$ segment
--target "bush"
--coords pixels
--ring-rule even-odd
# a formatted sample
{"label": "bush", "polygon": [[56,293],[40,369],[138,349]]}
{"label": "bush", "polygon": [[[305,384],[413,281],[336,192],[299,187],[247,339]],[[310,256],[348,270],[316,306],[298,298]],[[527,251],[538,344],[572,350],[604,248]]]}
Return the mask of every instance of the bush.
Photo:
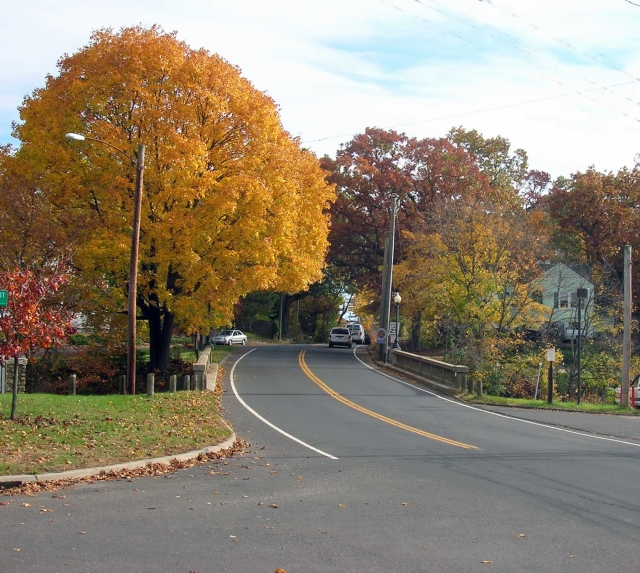
{"label": "bush", "polygon": [[536,379],[535,375],[532,379],[529,373],[522,371],[514,371],[504,385],[504,389],[503,396],[513,398],[533,398],[535,394]]}
{"label": "bush", "polygon": [[483,392],[496,396],[505,396],[505,377],[504,373],[500,367],[493,365],[483,377]]}
{"label": "bush", "polygon": [[81,347],[65,348],[48,352],[31,364],[27,370],[26,391],[30,392],[64,394],[69,392],[69,376],[74,373],[77,378],[76,388],[78,393],[89,394],[105,394],[117,392],[118,386],[116,377],[119,371],[123,370],[120,364],[122,357],[114,356],[100,347],[80,346]]}

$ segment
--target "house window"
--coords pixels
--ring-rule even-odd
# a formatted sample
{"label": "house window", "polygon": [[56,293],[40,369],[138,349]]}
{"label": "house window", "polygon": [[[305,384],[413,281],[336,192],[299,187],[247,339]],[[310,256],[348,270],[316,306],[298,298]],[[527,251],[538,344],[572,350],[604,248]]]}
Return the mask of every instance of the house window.
{"label": "house window", "polygon": [[572,292],[566,293],[558,293],[559,299],[559,308],[570,308],[574,307],[575,303],[575,296],[572,296]]}

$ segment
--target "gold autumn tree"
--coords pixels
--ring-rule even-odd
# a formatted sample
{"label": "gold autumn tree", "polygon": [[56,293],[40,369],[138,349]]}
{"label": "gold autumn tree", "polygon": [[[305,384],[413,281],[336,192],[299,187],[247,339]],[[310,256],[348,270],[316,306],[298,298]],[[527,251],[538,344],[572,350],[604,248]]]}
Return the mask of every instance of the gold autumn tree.
{"label": "gold autumn tree", "polygon": [[[55,208],[54,217],[74,247],[74,262],[86,290],[85,313],[104,321],[126,308],[129,252],[133,207],[135,171],[130,159],[140,143],[146,145],[137,301],[138,318],[148,322],[151,341],[151,368],[164,370],[168,363],[170,334],[176,325],[190,332],[229,323],[234,305],[245,293],[258,290],[297,292],[321,278],[328,233],[327,209],[334,192],[325,182],[317,160],[283,129],[275,103],[243,77],[237,68],[205,50],[195,50],[159,28],[132,27],[115,32],[108,29],[95,32],[88,46],[58,62],[58,74],[47,78],[46,86],[26,98],[20,110],[21,122],[14,126],[14,134],[22,143],[15,156],[37,175],[42,192]],[[70,131],[105,142],[125,153],[95,141],[71,142],[63,137]]]}

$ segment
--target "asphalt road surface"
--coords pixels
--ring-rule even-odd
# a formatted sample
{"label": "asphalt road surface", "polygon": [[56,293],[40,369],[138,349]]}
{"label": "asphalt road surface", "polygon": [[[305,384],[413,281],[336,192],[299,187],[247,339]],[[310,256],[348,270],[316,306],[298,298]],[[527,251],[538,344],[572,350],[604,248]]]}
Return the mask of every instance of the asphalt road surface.
{"label": "asphalt road surface", "polygon": [[637,572],[640,568],[640,422],[637,418],[474,408],[373,370],[361,360],[365,350],[305,345],[246,347],[226,365],[224,412],[238,434],[252,444],[245,456],[192,468],[171,476],[79,485],[57,492],[16,499],[0,509],[0,571],[5,572],[263,572],[272,573],[279,567],[290,573],[334,572]]}

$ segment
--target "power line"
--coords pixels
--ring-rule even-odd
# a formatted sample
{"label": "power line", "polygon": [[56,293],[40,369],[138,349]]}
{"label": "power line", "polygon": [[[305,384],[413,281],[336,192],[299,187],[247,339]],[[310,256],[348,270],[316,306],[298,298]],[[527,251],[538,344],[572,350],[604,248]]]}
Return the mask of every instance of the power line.
{"label": "power line", "polygon": [[[553,40],[574,51],[586,57],[626,75],[636,81],[640,81],[640,78],[636,77],[621,69],[576,48],[567,41],[560,38],[551,37]],[[494,27],[496,32],[514,42],[514,47],[531,58],[535,62],[537,58],[535,54],[519,46],[515,43],[516,39],[511,35]],[[453,17],[467,25],[477,30],[481,33],[485,32],[483,29],[460,18],[455,16],[450,12],[433,7],[431,9],[438,12],[446,17]],[[620,93],[604,88],[607,91],[612,94],[625,99],[631,103],[640,106],[640,102]],[[597,85],[595,81],[571,71],[569,73],[574,76],[595,86]],[[551,65],[557,69],[562,75],[567,73],[558,64],[552,63]],[[539,74],[546,79],[553,81],[564,87],[571,88],[552,78]],[[526,21],[528,25],[539,33],[541,33],[538,27]],[[442,6],[442,4],[436,0],[427,0],[432,4]],[[423,0],[413,0],[417,3],[427,7]],[[514,12],[508,12],[512,17],[519,18]],[[609,106],[612,109],[630,117],[616,108]],[[609,105],[591,98],[588,98],[597,103]],[[496,38],[495,34],[491,34],[492,37]],[[494,9],[495,5],[491,4]]]}
{"label": "power line", "polygon": [[[466,112],[461,112],[448,115],[425,119],[393,125],[380,128],[387,130],[400,128],[418,124],[427,123],[482,113],[494,111],[526,105],[534,103],[567,97],[568,94],[557,94],[559,95],[550,96],[519,102],[486,108],[479,109]],[[329,140],[356,136],[356,132],[330,136],[302,141],[301,144],[315,143]],[[618,84],[609,87],[615,87],[623,85],[627,85],[635,82],[627,82],[622,84]],[[601,89],[605,87],[598,87],[585,91],[595,91]]]}
{"label": "power line", "polygon": [[[619,109],[585,94],[585,92],[590,90],[579,91],[554,78],[545,75],[538,72],[534,72],[544,78],[557,84],[566,89],[570,89],[575,93],[597,104],[603,105],[616,112],[632,120],[640,122],[640,120]],[[430,23],[432,22],[404,9],[383,0],[377,0],[382,3],[388,5],[417,19]],[[534,54],[515,44],[515,49],[529,56],[535,61],[536,58]],[[612,91],[605,87],[597,89],[604,89],[615,95],[622,97],[635,104],[640,104],[636,101]],[[446,28],[442,28],[447,32],[467,42],[474,43],[467,38],[465,38],[456,33],[452,32]],[[456,17],[452,14],[439,9],[431,7],[431,9],[436,11],[442,14],[446,17]],[[458,19],[465,24],[483,33],[485,33],[479,27],[469,23],[465,20]],[[574,73],[574,75],[590,83],[595,86],[596,84],[591,80]],[[416,3],[428,8],[423,0],[412,0]],[[504,32],[497,30],[501,34],[505,36],[511,40],[513,37]],[[433,4],[441,5],[437,0],[427,0]],[[556,64],[551,64],[562,72],[564,71]],[[632,76],[635,81],[639,79]],[[490,34],[494,37],[496,35]]]}
{"label": "power line", "polygon": [[[554,41],[566,47],[583,56],[621,73],[639,82],[640,78],[613,64],[605,60],[603,54],[597,53],[601,57],[596,57],[578,48],[563,38],[551,36],[546,36],[551,38]],[[506,11],[506,13],[515,19],[522,20],[531,28],[540,34],[543,34],[539,27],[533,24],[512,11]],[[628,0],[624,0],[636,6],[640,7],[640,4],[636,4]],[[489,2],[494,9],[499,10],[492,2]],[[417,2],[422,4],[421,0],[415,0]],[[428,0],[435,3],[437,3],[436,0]],[[502,33],[506,35],[503,31]]]}

